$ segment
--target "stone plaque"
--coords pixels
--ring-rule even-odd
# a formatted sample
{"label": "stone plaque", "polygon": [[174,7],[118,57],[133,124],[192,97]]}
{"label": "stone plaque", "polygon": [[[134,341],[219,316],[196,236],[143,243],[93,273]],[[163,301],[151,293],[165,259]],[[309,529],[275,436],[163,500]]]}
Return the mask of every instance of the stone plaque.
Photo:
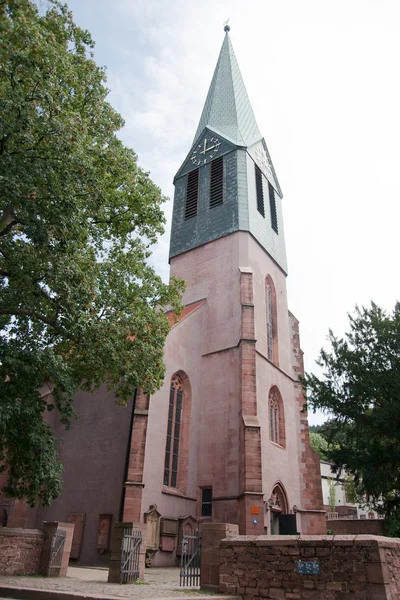
{"label": "stone plaque", "polygon": [[166,518],[161,517],[160,522],[160,534],[162,535],[166,535],[177,536],[178,534],[178,519]]}
{"label": "stone plaque", "polygon": [[110,514],[100,514],[99,517],[98,535],[97,542],[97,551],[100,553],[104,553],[108,551],[109,547],[109,540],[111,527],[112,515]]}
{"label": "stone plaque", "polygon": [[144,513],[144,518],[146,525],[146,546],[148,549],[151,548],[158,550],[159,544],[159,526],[161,514],[157,510],[157,504],[151,504],[148,511]]}
{"label": "stone plaque", "polygon": [[298,560],[300,561],[296,561],[296,573],[306,575],[319,575],[320,573],[320,563],[317,561],[304,561]]}

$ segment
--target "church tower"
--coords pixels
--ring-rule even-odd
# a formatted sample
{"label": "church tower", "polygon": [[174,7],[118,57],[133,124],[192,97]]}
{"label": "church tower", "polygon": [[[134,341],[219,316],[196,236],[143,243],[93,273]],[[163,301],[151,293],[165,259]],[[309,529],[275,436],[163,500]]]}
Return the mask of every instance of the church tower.
{"label": "church tower", "polygon": [[[127,409],[114,405],[112,391],[102,387],[92,393],[80,391],[74,396],[74,406],[81,417],[60,446],[60,457],[64,467],[64,491],[51,507],[35,509],[24,515],[19,504],[0,497],[0,510],[7,511],[8,525],[39,527],[44,520],[76,523],[72,556],[86,564],[106,564],[111,521],[144,522],[148,557],[155,566],[175,565],[182,554],[182,534],[205,520],[237,524],[241,534],[320,534],[326,532],[318,455],[310,447],[305,401],[298,377],[304,372],[297,319],[288,311],[286,283],[287,269],[282,211],[282,194],[268,149],[259,129],[248,98],[226,27],[224,41],[193,143],[176,177],[170,251],[170,275],[186,280],[185,307],[178,320],[170,313],[171,330],[165,343],[166,376],[162,387],[151,398],[139,389]],[[49,418],[57,437],[64,437],[64,429],[53,410]]]}
{"label": "church tower", "polygon": [[160,514],[179,519],[184,515],[238,524],[242,534],[287,533],[322,533],[326,531],[318,456],[310,449],[307,416],[303,411],[305,400],[298,379],[303,370],[297,319],[288,311],[286,285],[287,267],[282,210],[282,193],[266,143],[258,127],[242,78],[226,26],[225,37],[192,146],[174,180],[175,190],[170,247],[170,274],[186,281],[185,308],[178,322],[173,324],[165,349],[166,377],[163,387],[150,399],[144,465],[142,510],[155,503]]}
{"label": "church tower", "polygon": [[282,194],[265,141],[258,127],[242,78],[229,36],[229,27],[226,26],[225,37],[191,150],[175,178],[175,192],[170,251],[170,259],[189,250],[237,231],[248,231],[283,271],[287,274],[287,267],[281,204]]}

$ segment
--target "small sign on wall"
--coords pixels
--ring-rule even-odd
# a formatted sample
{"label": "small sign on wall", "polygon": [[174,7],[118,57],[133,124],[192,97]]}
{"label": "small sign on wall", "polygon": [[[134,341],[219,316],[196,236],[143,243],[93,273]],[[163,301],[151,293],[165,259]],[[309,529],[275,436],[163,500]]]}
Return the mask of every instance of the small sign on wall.
{"label": "small sign on wall", "polygon": [[259,513],[259,507],[257,506],[252,506],[251,509],[251,514],[254,515],[258,515]]}
{"label": "small sign on wall", "polygon": [[296,573],[306,575],[319,575],[320,573],[320,565],[319,561],[303,561],[299,560],[297,561],[296,562]]}

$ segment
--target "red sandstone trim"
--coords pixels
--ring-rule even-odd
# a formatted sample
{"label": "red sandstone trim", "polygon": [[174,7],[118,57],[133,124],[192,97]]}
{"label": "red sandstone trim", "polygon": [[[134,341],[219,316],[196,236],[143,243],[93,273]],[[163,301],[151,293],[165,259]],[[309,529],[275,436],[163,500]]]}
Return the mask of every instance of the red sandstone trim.
{"label": "red sandstone trim", "polygon": [[143,475],[147,432],[149,407],[150,397],[144,393],[142,389],[138,389],[136,395],[135,409],[132,430],[127,482],[130,484],[125,486],[125,496],[123,514],[123,520],[129,522],[140,522],[142,511]]}
{"label": "red sandstone trim", "polygon": [[[319,510],[323,511],[323,503],[321,481],[319,456],[312,449],[310,445],[307,412],[305,407],[306,401],[302,385],[297,381],[294,386],[300,417],[300,425],[301,461],[300,465],[301,479],[301,496],[303,504],[302,508],[309,511]],[[292,349],[294,356],[295,363],[293,367],[294,373],[297,377],[304,375],[303,353],[300,347],[299,324],[298,320],[289,312],[292,326]],[[315,535],[326,532],[326,521],[322,511],[319,517],[316,513],[303,528],[303,533]]]}
{"label": "red sandstone trim", "polygon": [[253,274],[245,269],[240,269],[240,296],[242,316],[242,325],[240,347],[241,374],[240,409],[241,418],[239,435],[240,451],[240,488],[241,492],[239,496],[239,524],[241,533],[262,533],[264,525],[262,519],[255,525],[249,517],[251,513],[251,506],[258,506],[259,514],[263,514],[262,471],[261,432],[257,416],[256,358],[255,347],[255,333],[253,295]]}
{"label": "red sandstone trim", "polygon": [[202,306],[206,301],[206,299],[201,299],[201,300],[191,303],[185,306],[181,314],[178,316],[172,311],[168,311],[165,315],[169,322],[172,328],[173,327],[178,324],[192,313]]}

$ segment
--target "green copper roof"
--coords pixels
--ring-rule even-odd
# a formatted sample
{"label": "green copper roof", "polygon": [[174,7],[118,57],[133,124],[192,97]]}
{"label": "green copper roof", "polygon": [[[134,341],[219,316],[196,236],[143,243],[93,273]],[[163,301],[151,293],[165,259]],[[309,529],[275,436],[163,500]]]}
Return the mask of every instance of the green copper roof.
{"label": "green copper roof", "polygon": [[248,147],[262,138],[246,91],[230,39],[228,31],[227,30],[204,107],[196,133],[195,142],[207,126],[224,136],[235,144]]}

